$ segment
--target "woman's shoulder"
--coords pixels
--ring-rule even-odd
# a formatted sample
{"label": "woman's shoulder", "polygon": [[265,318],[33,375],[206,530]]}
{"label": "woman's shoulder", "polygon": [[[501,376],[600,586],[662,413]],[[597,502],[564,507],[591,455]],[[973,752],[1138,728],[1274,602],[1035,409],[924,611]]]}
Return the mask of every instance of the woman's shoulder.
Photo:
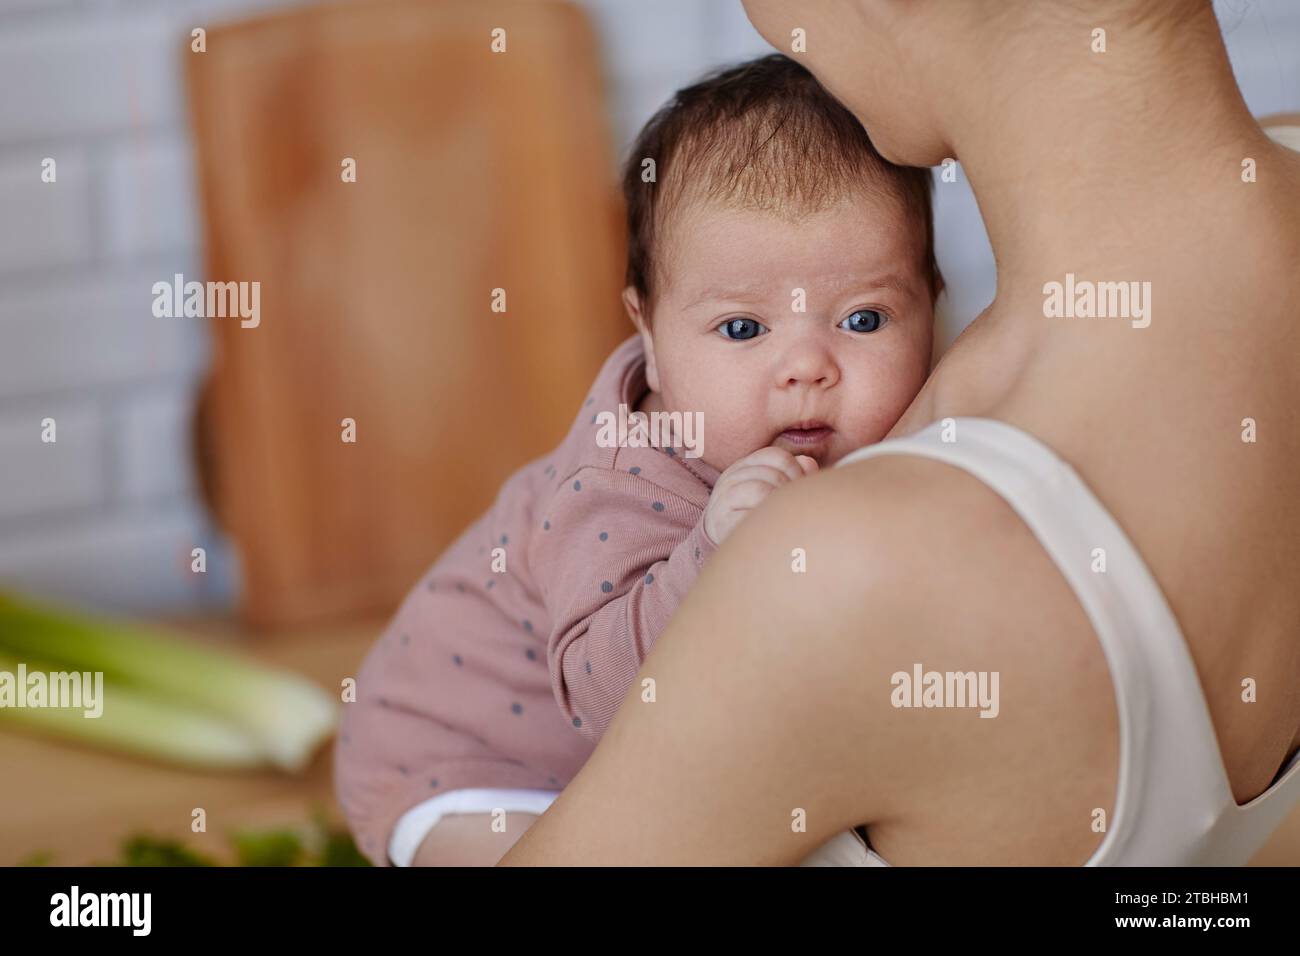
{"label": "woman's shoulder", "polygon": [[[772,607],[774,623],[787,588],[797,588],[801,605],[815,610],[828,685],[833,673],[858,675],[865,695],[860,716],[869,728],[860,742],[873,750],[872,804],[859,822],[890,821],[871,828],[873,846],[895,863],[1079,863],[1091,853],[1100,839],[1091,829],[1095,808],[1112,808],[1117,768],[1117,715],[1104,653],[1073,592],[1029,529],[1003,499],[964,469],[914,456],[881,456],[835,468],[784,487],[737,530],[737,553],[803,554],[806,569],[797,583],[772,574],[754,596]],[[988,838],[971,838],[957,852],[943,834],[967,826],[980,828]],[[1061,858],[1048,861],[1041,856],[1043,845],[1055,846]]]}

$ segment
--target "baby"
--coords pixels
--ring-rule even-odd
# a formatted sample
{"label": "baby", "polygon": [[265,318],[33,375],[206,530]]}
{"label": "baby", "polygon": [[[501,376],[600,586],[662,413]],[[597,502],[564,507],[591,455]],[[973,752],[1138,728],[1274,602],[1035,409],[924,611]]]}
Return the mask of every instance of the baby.
{"label": "baby", "polygon": [[[630,228],[625,306],[637,332],[607,359],[563,444],[507,480],[494,506],[454,543],[413,590],[363,665],[336,747],[336,788],[362,853],[377,864],[407,865],[435,823],[446,814],[541,811],[580,769],[631,687],[642,662],[711,554],[773,489],[881,439],[905,410],[929,372],[934,301],[942,284],[933,257],[929,171],[894,167],[879,157],[859,123],[794,61],[775,54],[713,75],[676,95],[646,126],[631,152],[623,181]],[[611,426],[632,413],[688,425],[674,430]]]}

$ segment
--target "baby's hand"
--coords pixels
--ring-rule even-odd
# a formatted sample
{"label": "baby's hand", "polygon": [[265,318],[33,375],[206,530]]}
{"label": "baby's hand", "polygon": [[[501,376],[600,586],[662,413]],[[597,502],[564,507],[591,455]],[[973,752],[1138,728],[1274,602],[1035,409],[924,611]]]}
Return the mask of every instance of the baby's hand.
{"label": "baby's hand", "polygon": [[818,470],[818,464],[812,457],[801,455],[796,457],[784,449],[770,445],[738,460],[723,472],[716,483],[704,514],[704,530],[715,544],[720,545],[748,512],[759,504],[778,486]]}

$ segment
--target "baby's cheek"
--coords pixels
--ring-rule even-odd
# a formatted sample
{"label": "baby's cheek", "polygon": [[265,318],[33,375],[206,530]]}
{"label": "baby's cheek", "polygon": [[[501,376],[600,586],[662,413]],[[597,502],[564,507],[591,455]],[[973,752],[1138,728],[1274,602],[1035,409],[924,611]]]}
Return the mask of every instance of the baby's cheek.
{"label": "baby's cheek", "polygon": [[734,432],[719,430],[711,436],[706,426],[704,444],[704,461],[719,472],[724,471],[738,460],[764,446],[765,442],[757,438],[747,440]]}
{"label": "baby's cheek", "polygon": [[877,375],[864,382],[864,387],[849,406],[854,411],[845,432],[859,447],[879,441],[885,436],[907,409],[925,382],[925,369],[913,366],[904,366],[880,371]]}
{"label": "baby's cheek", "polygon": [[716,393],[696,395],[694,405],[684,403],[683,407],[701,411],[699,418],[702,429],[704,449],[703,459],[711,466],[721,471],[740,458],[766,445],[764,429],[768,424],[763,420],[761,405],[753,400],[745,401],[743,390],[738,386],[734,389],[721,389]]}
{"label": "baby's cheek", "polygon": [[883,439],[900,415],[901,411],[896,413],[877,408],[869,415],[860,417],[844,435],[847,447],[837,450],[841,456],[866,445],[873,444]]}

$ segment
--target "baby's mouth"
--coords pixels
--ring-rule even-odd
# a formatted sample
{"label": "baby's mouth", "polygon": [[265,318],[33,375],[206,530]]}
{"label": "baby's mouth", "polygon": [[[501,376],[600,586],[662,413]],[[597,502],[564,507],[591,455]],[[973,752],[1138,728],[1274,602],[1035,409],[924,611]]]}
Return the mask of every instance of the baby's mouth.
{"label": "baby's mouth", "polygon": [[774,443],[784,444],[799,453],[810,454],[826,447],[834,433],[834,429],[822,421],[804,421],[784,429],[777,437]]}

